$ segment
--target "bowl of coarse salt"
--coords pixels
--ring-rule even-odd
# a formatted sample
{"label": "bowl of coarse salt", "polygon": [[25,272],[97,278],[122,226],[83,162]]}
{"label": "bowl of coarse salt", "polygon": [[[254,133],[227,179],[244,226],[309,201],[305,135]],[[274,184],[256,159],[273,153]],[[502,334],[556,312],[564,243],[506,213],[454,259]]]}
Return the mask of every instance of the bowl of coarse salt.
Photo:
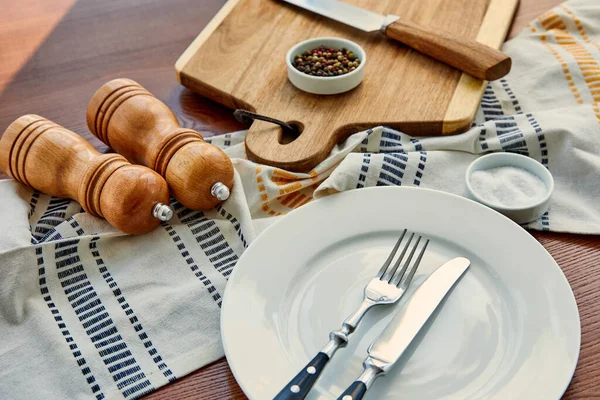
{"label": "bowl of coarse salt", "polygon": [[540,163],[529,157],[512,153],[493,153],[481,157],[471,163],[466,172],[466,180],[467,196],[501,213],[516,222],[522,224],[536,220],[547,211],[554,188],[554,181],[550,172]]}

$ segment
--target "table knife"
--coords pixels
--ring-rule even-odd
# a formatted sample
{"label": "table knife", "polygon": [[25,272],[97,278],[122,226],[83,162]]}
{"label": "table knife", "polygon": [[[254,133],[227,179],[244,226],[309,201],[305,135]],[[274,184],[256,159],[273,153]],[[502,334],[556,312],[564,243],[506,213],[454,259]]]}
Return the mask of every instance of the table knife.
{"label": "table knife", "polygon": [[450,290],[469,267],[470,261],[462,256],[449,261],[433,272],[417,290],[406,306],[398,312],[368,349],[368,356],[363,363],[364,371],[338,398],[338,400],[360,400],[378,377],[384,375],[402,355]]}
{"label": "table knife", "polygon": [[502,52],[471,39],[462,38],[448,33],[437,31],[421,24],[405,20],[395,15],[383,15],[336,0],[283,0],[286,2],[326,17],[367,32],[380,30],[383,34],[435,59],[474,76],[479,79],[491,81],[505,76],[511,70],[511,58]]}

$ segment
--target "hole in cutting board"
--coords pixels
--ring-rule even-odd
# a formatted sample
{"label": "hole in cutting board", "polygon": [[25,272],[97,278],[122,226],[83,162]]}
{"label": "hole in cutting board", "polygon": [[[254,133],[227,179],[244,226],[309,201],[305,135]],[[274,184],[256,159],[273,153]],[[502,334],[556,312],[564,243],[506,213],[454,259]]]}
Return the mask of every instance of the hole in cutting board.
{"label": "hole in cutting board", "polygon": [[295,128],[295,130],[291,131],[287,129],[281,129],[278,139],[278,142],[283,145],[291,143],[297,139],[300,136],[304,129],[304,125],[302,123],[295,121],[289,121],[288,124]]}

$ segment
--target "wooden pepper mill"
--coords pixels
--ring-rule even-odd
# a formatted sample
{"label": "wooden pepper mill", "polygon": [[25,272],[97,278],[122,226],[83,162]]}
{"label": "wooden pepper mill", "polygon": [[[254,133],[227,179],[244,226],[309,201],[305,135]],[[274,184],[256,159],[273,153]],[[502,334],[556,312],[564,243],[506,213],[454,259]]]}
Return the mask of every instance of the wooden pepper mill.
{"label": "wooden pepper mill", "polygon": [[233,184],[233,167],[231,161],[224,152],[215,146],[205,142],[198,132],[180,126],[176,117],[168,107],[136,82],[129,79],[115,79],[105,84],[95,93],[90,102],[86,114],[88,127],[96,137],[133,163],[141,164],[153,169],[165,178],[174,197],[186,207],[197,210],[210,209],[228,198]]}
{"label": "wooden pepper mill", "polygon": [[79,202],[86,212],[106,219],[110,224],[126,233],[133,234],[141,234],[150,231],[162,221],[168,220],[172,215],[172,209],[167,205],[170,200],[167,183],[155,172],[142,166],[131,165],[123,156],[116,154],[101,154],[91,144],[75,133],[46,119],[36,115],[25,115],[11,123],[0,140],[0,168],[11,177],[25,185],[54,196],[74,199]]}

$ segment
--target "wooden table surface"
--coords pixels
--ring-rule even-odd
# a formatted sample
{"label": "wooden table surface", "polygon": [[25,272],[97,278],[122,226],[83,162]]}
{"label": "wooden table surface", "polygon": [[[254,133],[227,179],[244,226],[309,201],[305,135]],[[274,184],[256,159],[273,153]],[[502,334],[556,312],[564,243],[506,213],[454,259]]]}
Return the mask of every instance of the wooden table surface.
{"label": "wooden table surface", "polygon": [[[230,111],[195,94],[178,85],[175,79],[174,62],[223,4],[225,0],[79,0],[0,0],[0,126],[0,133],[21,114],[36,113],[54,121],[80,134],[102,150],[107,148],[90,134],[85,123],[85,109],[93,92],[108,80],[119,77],[128,77],[138,81],[172,108],[184,125],[198,130],[207,136],[243,128],[233,118]],[[575,374],[564,400],[600,399],[600,237],[565,234],[531,232],[558,262],[572,286],[580,310],[582,333],[581,354]],[[246,399],[232,375],[225,359],[221,359],[149,395],[146,399]],[[522,0],[511,32],[513,36],[532,19],[560,2],[556,0]]]}

